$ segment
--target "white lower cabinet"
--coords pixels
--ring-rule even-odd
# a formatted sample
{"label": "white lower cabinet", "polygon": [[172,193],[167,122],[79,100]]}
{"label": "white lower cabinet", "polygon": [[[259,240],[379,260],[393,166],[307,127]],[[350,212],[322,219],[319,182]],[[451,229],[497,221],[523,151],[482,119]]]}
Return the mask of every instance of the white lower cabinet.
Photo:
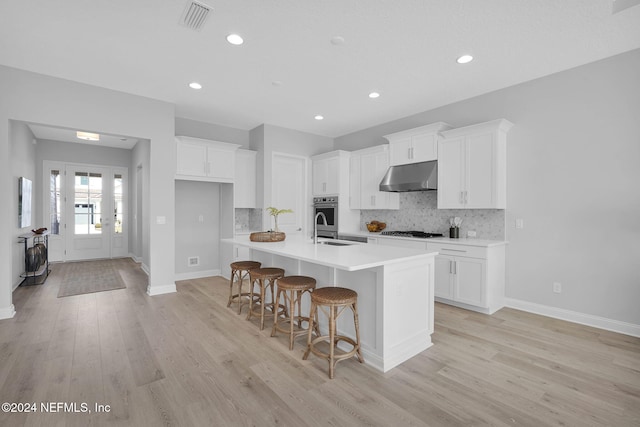
{"label": "white lower cabinet", "polygon": [[233,250],[233,256],[234,262],[237,261],[250,261],[251,259],[251,252],[250,248],[244,246],[234,245]]}
{"label": "white lower cabinet", "polygon": [[428,252],[440,252],[435,261],[435,276],[434,291],[436,300],[442,302],[485,313],[491,314],[504,306],[505,264],[505,245],[498,245],[485,247],[440,243],[427,243]]}

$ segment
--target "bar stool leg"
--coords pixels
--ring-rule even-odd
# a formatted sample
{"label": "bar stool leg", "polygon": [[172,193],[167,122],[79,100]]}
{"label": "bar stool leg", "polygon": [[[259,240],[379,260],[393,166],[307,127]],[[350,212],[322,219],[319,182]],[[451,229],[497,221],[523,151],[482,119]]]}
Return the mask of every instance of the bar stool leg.
{"label": "bar stool leg", "polygon": [[260,326],[260,330],[264,330],[264,322],[265,308],[266,302],[265,304],[266,292],[266,287],[263,280],[260,280],[260,293],[261,307],[260,305],[261,313]]}
{"label": "bar stool leg", "polygon": [[336,307],[332,306],[330,307],[329,324],[329,347],[330,345],[329,354],[329,364],[330,370],[329,374],[331,380],[334,378],[335,363],[334,360],[335,350],[336,322],[335,314]]}
{"label": "bar stool leg", "polygon": [[230,290],[228,302],[227,307],[230,307],[232,302],[233,296],[233,290],[234,278],[235,280],[237,274],[237,270],[233,269],[232,268],[230,283]]}
{"label": "bar stool leg", "polygon": [[317,325],[318,316],[317,313],[317,309],[316,305],[312,299],[311,304],[309,317],[310,321],[307,338],[307,348],[303,356],[302,360],[307,360],[308,357],[311,350],[312,334],[312,325]]}
{"label": "bar stool leg", "polygon": [[257,280],[251,281],[250,279],[250,285],[249,283],[250,288],[249,297],[249,309],[246,320],[250,320],[252,315],[254,303],[254,287]]}
{"label": "bar stool leg", "polygon": [[[291,291],[289,298],[289,306],[290,314],[289,312],[290,346],[289,350],[293,350],[294,342],[294,323],[295,307],[296,301],[294,295],[300,298],[301,291]],[[300,311],[298,311],[298,323],[300,323]],[[285,297],[285,306],[286,304],[286,296]],[[286,295],[286,291],[285,294]]]}
{"label": "bar stool leg", "polygon": [[360,363],[364,363],[364,359],[361,353],[360,337],[359,328],[359,320],[357,308],[357,303],[353,303],[352,308],[353,313],[354,317],[354,321],[356,337],[357,349],[356,354],[358,359]]}

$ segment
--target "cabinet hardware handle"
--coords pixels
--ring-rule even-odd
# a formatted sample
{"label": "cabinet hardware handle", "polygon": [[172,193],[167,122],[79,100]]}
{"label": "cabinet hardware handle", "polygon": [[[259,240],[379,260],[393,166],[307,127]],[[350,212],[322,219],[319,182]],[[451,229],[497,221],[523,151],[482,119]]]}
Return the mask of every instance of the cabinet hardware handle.
{"label": "cabinet hardware handle", "polygon": [[465,190],[464,193],[464,203],[467,204],[468,202],[468,191]]}
{"label": "cabinet hardware handle", "polygon": [[467,252],[466,250],[456,249],[442,248],[441,250],[445,251],[462,252]]}
{"label": "cabinet hardware handle", "polygon": [[464,203],[463,198],[463,193],[461,190],[459,193],[459,200],[460,204],[463,204]]}
{"label": "cabinet hardware handle", "polygon": [[411,148],[408,148],[407,150],[408,152],[407,157],[408,155],[408,159],[411,159],[412,158],[411,153]]}
{"label": "cabinet hardware handle", "polygon": [[454,275],[457,275],[457,261],[453,261],[454,267]]}
{"label": "cabinet hardware handle", "polygon": [[452,264],[453,266],[453,261],[449,261],[450,269],[450,274],[453,274],[452,267],[453,269]]}

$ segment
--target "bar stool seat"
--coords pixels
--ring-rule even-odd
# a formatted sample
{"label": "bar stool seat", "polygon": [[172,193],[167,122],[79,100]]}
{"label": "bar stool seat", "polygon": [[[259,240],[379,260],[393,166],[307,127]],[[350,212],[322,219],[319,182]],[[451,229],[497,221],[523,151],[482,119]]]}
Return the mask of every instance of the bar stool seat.
{"label": "bar stool seat", "polygon": [[[357,293],[350,289],[339,287],[326,287],[314,290],[311,294],[311,308],[309,318],[313,319],[311,320],[307,333],[307,350],[303,356],[303,360],[307,359],[310,352],[329,361],[329,377],[333,380],[335,371],[335,366],[339,361],[350,358],[355,355],[360,363],[364,362],[361,352],[358,315],[357,308]],[[337,320],[348,306],[353,311],[356,340],[349,337],[337,334]],[[318,307],[329,318],[329,335],[319,336],[312,340],[312,329],[318,322]],[[339,341],[343,341],[353,346],[351,350],[345,353],[335,354],[335,348]],[[328,342],[329,346],[329,352],[327,353],[316,348],[316,344],[322,342]]]}
{"label": "bar stool seat", "polygon": [[[282,306],[275,302],[274,286],[277,279],[284,277],[284,270],[280,268],[268,267],[270,268],[263,268],[253,269],[249,271],[250,279],[249,306],[249,311],[246,320],[250,320],[253,315],[260,317],[260,329],[264,330],[264,321],[266,316],[274,316],[282,313],[286,313],[286,307]],[[270,303],[266,301],[266,290],[269,289],[271,299]],[[257,295],[254,293],[255,285],[259,286],[259,292]],[[259,311],[255,309],[255,304],[259,304]],[[269,312],[264,311],[268,308]]]}
{"label": "bar stool seat", "polygon": [[[311,293],[317,284],[315,278],[304,276],[286,276],[277,280],[277,288],[276,303],[280,305],[281,295],[284,299],[284,306],[288,308],[288,316],[275,316],[271,336],[275,336],[277,331],[289,334],[289,349],[293,350],[295,338],[307,334],[307,329],[302,326],[303,322],[311,323],[309,317],[302,316],[301,305],[302,299],[305,293]],[[315,329],[318,336],[320,334],[316,325]],[[283,323],[289,325],[283,327]]]}
{"label": "bar stool seat", "polygon": [[[261,268],[261,263],[254,261],[237,261],[230,264],[231,269],[230,292],[227,307],[230,307],[233,302],[237,302],[237,314],[241,313],[242,306],[248,303],[250,292],[242,292],[244,280],[249,276],[249,271],[253,269]],[[234,295],[234,283],[237,283],[238,291]]]}

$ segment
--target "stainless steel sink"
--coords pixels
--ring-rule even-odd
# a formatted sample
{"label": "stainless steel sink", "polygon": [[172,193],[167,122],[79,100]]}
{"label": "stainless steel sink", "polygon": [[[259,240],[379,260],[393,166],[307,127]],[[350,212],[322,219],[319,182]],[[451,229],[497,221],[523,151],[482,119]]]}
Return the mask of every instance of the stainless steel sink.
{"label": "stainless steel sink", "polygon": [[322,245],[339,246],[349,246],[353,244],[340,242],[328,241],[320,241],[317,243]]}

